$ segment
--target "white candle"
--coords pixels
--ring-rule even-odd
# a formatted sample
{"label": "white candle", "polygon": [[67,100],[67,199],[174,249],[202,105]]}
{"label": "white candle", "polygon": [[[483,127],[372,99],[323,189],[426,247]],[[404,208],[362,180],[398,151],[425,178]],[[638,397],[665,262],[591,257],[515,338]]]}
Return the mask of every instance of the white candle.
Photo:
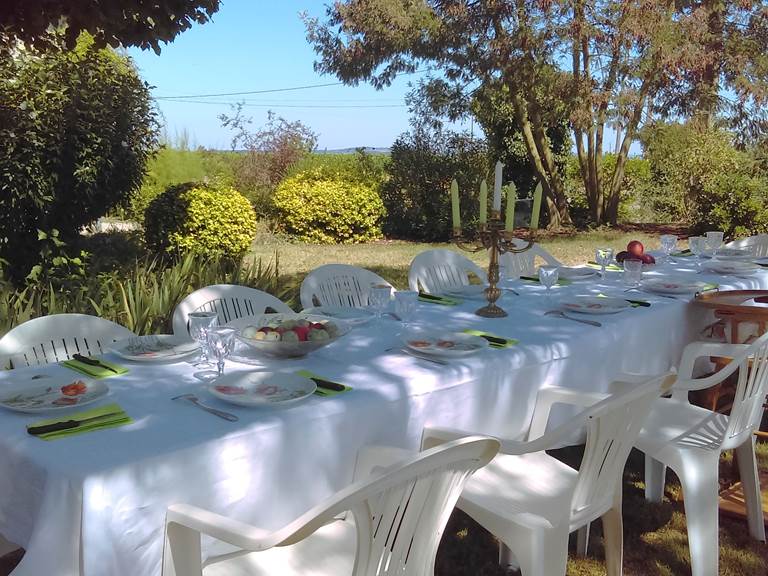
{"label": "white candle", "polygon": [[503,164],[498,160],[495,166],[494,195],[493,198],[493,203],[492,207],[494,211],[499,212],[501,207],[501,196],[502,176]]}

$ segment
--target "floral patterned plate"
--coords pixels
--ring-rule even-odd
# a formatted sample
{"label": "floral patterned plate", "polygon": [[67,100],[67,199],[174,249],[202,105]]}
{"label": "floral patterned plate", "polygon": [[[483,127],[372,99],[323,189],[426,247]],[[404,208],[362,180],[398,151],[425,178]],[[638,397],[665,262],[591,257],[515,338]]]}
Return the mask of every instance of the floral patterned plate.
{"label": "floral patterned plate", "polygon": [[37,382],[12,389],[0,390],[0,407],[19,412],[30,413],[58,411],[79,407],[97,401],[108,393],[109,389],[103,381],[84,378],[74,379],[70,376],[66,377],[60,377],[45,379],[45,382]]}
{"label": "floral patterned plate", "polygon": [[248,407],[255,407],[281,405],[297,402],[312,395],[317,388],[315,383],[308,378],[291,373],[257,372],[239,372],[226,374],[207,386],[208,391],[217,398],[236,405]]}
{"label": "floral patterned plate", "polygon": [[589,314],[612,314],[620,312],[632,306],[628,301],[619,298],[590,296],[585,296],[574,296],[561,302],[562,308],[568,311]]}
{"label": "floral patterned plate", "polygon": [[642,281],[642,288],[647,291],[665,294],[691,294],[705,290],[708,285],[703,282],[683,280],[673,280],[650,279]]}
{"label": "floral patterned plate", "polygon": [[170,362],[182,360],[199,350],[199,343],[187,339],[183,339],[173,335],[147,335],[128,338],[114,343],[110,350],[125,360],[137,362]]}
{"label": "floral patterned plate", "polygon": [[481,337],[464,333],[456,333],[414,328],[400,334],[400,338],[404,345],[412,351],[420,354],[443,357],[461,357],[471,355],[483,350],[489,346],[489,342]]}

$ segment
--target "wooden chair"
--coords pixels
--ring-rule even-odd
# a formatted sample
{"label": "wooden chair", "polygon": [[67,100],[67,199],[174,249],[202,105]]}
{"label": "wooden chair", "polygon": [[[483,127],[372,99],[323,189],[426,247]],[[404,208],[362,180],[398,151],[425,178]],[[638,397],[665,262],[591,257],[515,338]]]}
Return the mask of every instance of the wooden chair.
{"label": "wooden chair", "polygon": [[464,256],[451,250],[443,249],[435,249],[422,252],[416,256],[410,265],[408,278],[410,290],[437,294],[452,290],[460,289],[470,284],[470,274],[474,274],[483,284],[487,284],[487,274],[476,264]]}
{"label": "wooden chair", "polygon": [[354,308],[368,307],[368,296],[371,286],[375,284],[382,284],[391,286],[391,284],[373,272],[356,266],[341,264],[327,264],[319,267],[311,271],[304,279],[300,288],[300,296],[301,304],[304,309],[319,306]]}
{"label": "wooden chair", "polygon": [[122,326],[108,320],[93,316],[81,314],[55,314],[32,319],[13,328],[0,339],[0,366],[5,367],[9,365],[13,368],[40,365],[67,360],[77,353],[87,356],[103,354],[112,342],[134,336],[133,332]]}
{"label": "wooden chair", "polygon": [[[621,508],[623,467],[629,453],[654,401],[670,386],[675,377],[666,375],[653,378],[620,394],[609,396],[555,387],[539,391],[526,441],[503,440],[500,452],[489,465],[468,480],[457,506],[496,536],[501,541],[500,560],[503,565],[509,563],[512,555],[520,567],[523,576],[565,576],[569,534],[601,517],[603,522],[608,576],[622,574],[623,530]],[[578,471],[546,454],[545,450],[563,446],[587,424],[586,449]],[[552,404],[563,403],[588,407],[568,422],[549,432],[545,432]],[[429,447],[465,434],[460,431],[440,428],[425,428],[422,446]]]}
{"label": "wooden chair", "polygon": [[233,320],[257,316],[271,312],[283,313],[292,312],[289,306],[271,294],[253,288],[236,285],[221,284],[208,286],[195,291],[182,300],[177,306],[174,312],[172,322],[174,335],[189,336],[188,323],[188,316],[191,312],[202,311],[213,311],[217,313],[219,325],[224,325]]}
{"label": "wooden chair", "polygon": [[[269,532],[188,504],[178,504],[169,506],[166,519],[166,535],[162,576],[241,576],[343,575],[362,576],[392,575],[407,576],[433,576],[435,557],[443,530],[464,484],[470,474],[490,461],[498,451],[499,442],[491,438],[473,437],[459,440],[402,460],[403,450],[371,449],[362,451],[358,459],[358,472],[371,471],[383,465],[383,471],[356,482],[279,530]],[[204,566],[201,560],[201,535],[206,535],[234,546],[235,552],[208,559]],[[351,512],[340,520],[339,514]]]}
{"label": "wooden chair", "polygon": [[[537,272],[536,267],[536,257],[541,258],[547,265],[554,266],[562,266],[562,263],[538,244],[534,244],[529,250],[521,253],[505,253],[500,255],[499,264],[504,271],[507,278],[516,278],[522,276],[535,276]],[[524,246],[527,242],[521,239],[515,238],[512,240],[516,247]]]}

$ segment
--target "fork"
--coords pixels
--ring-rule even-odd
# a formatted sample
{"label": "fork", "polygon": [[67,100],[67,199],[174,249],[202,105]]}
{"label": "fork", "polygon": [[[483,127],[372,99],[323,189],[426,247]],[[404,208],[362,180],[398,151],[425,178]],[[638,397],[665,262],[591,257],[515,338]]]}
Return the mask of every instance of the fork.
{"label": "fork", "polygon": [[599,322],[585,319],[581,319],[566,315],[563,311],[559,310],[552,310],[545,312],[545,315],[559,317],[581,323],[597,327],[602,327],[602,324]]}
{"label": "fork", "polygon": [[212,414],[234,423],[240,419],[236,415],[210,407],[202,403],[195,394],[189,393],[173,397],[172,400],[187,400],[199,408]]}

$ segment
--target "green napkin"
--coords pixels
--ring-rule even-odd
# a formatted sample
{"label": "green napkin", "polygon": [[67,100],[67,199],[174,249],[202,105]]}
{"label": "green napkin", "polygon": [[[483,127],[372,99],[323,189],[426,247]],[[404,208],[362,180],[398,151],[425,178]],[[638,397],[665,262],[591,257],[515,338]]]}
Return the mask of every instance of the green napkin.
{"label": "green napkin", "polygon": [[97,430],[117,427],[132,423],[132,419],[124,411],[118,404],[113,403],[95,408],[87,411],[63,415],[56,418],[40,421],[31,424],[26,428],[71,420],[76,420],[80,421],[108,414],[114,414],[111,416],[106,416],[102,419],[94,420],[74,428],[38,435],[36,437],[46,440],[52,440],[80,434]]}
{"label": "green napkin", "polygon": [[422,302],[435,304],[452,306],[460,304],[462,300],[454,297],[434,295],[432,294],[419,293],[418,301]]}
{"label": "green napkin", "polygon": [[467,329],[462,332],[472,335],[482,337],[489,341],[490,347],[498,349],[508,348],[514,346],[519,342],[517,339],[504,337],[488,332],[471,329]]}
{"label": "green napkin", "polygon": [[[531,282],[540,283],[539,277],[527,276],[520,276],[520,279]],[[562,286],[566,286],[572,284],[572,281],[564,278],[558,280],[557,285]]]}
{"label": "green napkin", "polygon": [[[99,362],[104,366],[94,366],[74,359],[71,359],[60,363],[61,365],[95,378],[105,378],[111,376],[121,375],[130,371],[122,366],[99,359]],[[112,367],[115,371],[109,370],[106,366]]]}
{"label": "green napkin", "polygon": [[333,390],[325,388],[321,388],[319,384],[315,394],[322,397],[329,397],[344,393],[353,390],[353,388],[338,382],[333,381],[316,374],[315,374],[308,370],[302,370],[295,373],[301,376],[312,379],[317,379],[343,386],[345,390]]}
{"label": "green napkin", "polygon": [[713,290],[717,290],[719,288],[719,284],[713,283],[706,283],[702,288],[700,292],[704,292]]}
{"label": "green napkin", "polygon": [[672,253],[671,256],[676,257],[690,257],[695,255],[689,250],[691,249],[686,249],[681,251]]}
{"label": "green napkin", "polygon": [[[619,272],[623,271],[623,268],[615,264],[610,264],[606,266],[606,271],[614,271]],[[586,266],[597,269],[601,269],[600,265],[593,261],[588,261]]]}
{"label": "green napkin", "polygon": [[[632,308],[643,307],[650,307],[651,303],[645,300],[641,300],[625,299],[626,302],[630,303]],[[599,297],[607,298],[608,296],[602,293],[599,293],[598,296]]]}

